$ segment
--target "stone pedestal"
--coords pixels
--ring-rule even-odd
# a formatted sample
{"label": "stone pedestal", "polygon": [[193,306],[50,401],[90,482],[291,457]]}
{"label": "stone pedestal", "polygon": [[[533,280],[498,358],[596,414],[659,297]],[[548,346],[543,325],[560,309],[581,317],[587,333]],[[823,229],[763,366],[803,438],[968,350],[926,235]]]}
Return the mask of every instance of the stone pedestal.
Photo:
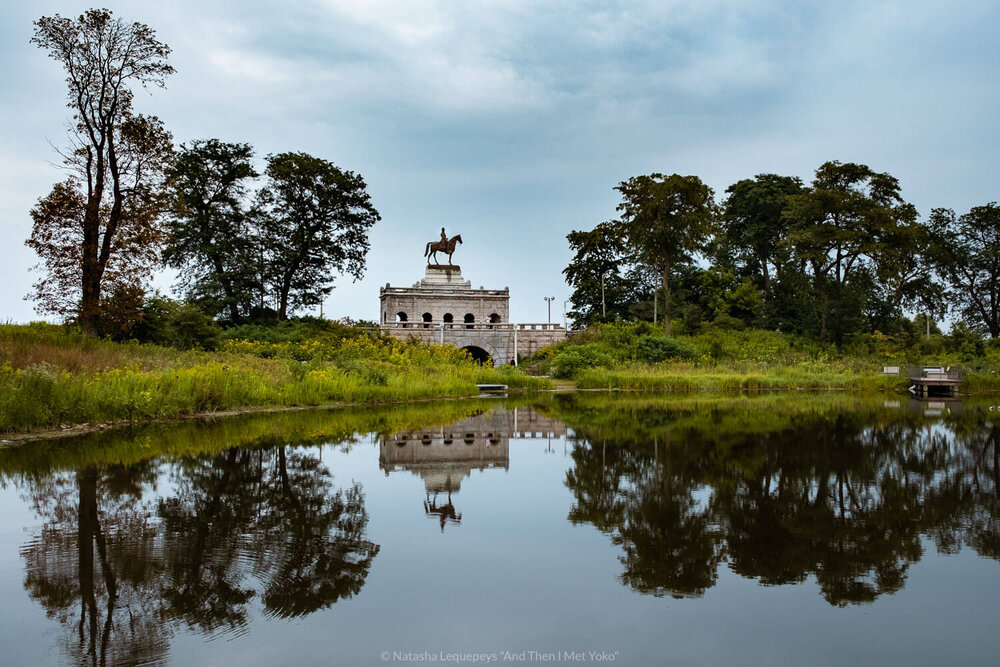
{"label": "stone pedestal", "polygon": [[424,277],[416,287],[471,289],[471,281],[466,281],[461,274],[461,268],[457,265],[427,265]]}

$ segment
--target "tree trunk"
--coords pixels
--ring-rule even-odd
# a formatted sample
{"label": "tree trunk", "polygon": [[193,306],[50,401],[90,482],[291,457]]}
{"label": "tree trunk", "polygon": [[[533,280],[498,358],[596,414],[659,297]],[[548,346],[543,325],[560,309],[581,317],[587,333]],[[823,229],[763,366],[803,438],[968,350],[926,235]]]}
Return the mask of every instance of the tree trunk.
{"label": "tree trunk", "polygon": [[762,267],[763,286],[765,294],[770,294],[770,279],[768,265],[766,256],[762,255],[758,255],[758,258],[761,263]]}
{"label": "tree trunk", "polygon": [[[78,318],[81,329],[89,336],[96,336],[98,332],[101,273],[99,261],[100,202],[103,195],[104,185],[102,176],[98,174],[96,186],[89,191],[83,224],[83,241],[81,251],[81,297]],[[102,161],[99,160],[98,170],[102,168]]]}
{"label": "tree trunk", "polygon": [[601,278],[601,286],[602,308],[602,319],[606,319],[606,313],[605,290],[605,275],[606,274],[602,273]]}
{"label": "tree trunk", "polygon": [[97,476],[96,471],[92,466],[79,473],[77,478],[79,499],[78,512],[78,577],[81,602],[80,635],[81,647],[87,654],[96,655],[97,621],[97,609],[95,589],[94,538],[94,518],[96,514],[96,490]]}
{"label": "tree trunk", "polygon": [[669,280],[670,260],[668,258],[665,264],[662,281],[663,282],[664,304],[664,329],[667,336],[672,336],[671,309],[671,298]]}
{"label": "tree trunk", "polygon": [[822,288],[821,289],[821,311],[820,334],[820,343],[825,344],[827,341],[828,323],[829,301],[828,291],[824,281]]}
{"label": "tree trunk", "polygon": [[231,321],[235,324],[240,322],[238,306],[238,300],[234,292],[232,285],[232,281],[228,279],[223,264],[221,256],[217,253],[212,253],[212,259],[217,277],[223,289],[230,313]]}

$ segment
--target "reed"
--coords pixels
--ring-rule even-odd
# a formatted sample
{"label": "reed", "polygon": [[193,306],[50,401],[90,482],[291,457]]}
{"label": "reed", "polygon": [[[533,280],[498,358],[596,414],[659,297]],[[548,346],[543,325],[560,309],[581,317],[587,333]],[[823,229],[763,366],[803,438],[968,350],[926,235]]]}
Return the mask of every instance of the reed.
{"label": "reed", "polygon": [[14,432],[68,424],[92,424],[120,421],[136,422],[187,414],[254,407],[307,406],[347,403],[372,404],[431,398],[477,395],[476,383],[502,383],[516,390],[549,386],[547,380],[526,376],[515,369],[491,369],[476,364],[462,351],[449,346],[427,346],[370,337],[282,344],[232,340],[221,352],[184,352],[156,346],[95,341],[57,327],[1,325],[0,330],[0,432]]}

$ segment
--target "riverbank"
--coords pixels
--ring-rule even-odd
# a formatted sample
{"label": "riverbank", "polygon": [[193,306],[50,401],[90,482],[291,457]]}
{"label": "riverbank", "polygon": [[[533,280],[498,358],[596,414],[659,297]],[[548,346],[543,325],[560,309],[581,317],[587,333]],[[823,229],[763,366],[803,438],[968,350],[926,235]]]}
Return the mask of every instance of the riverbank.
{"label": "riverbank", "polygon": [[[840,347],[771,331],[757,330],[709,330],[696,335],[664,336],[661,330],[647,323],[627,324],[595,325],[556,346],[545,348],[523,364],[526,369],[575,382],[578,388],[672,392],[705,391],[816,390],[882,392],[907,390],[906,366],[960,366],[963,370],[960,392],[964,394],[1000,393],[1000,341],[971,343],[943,335],[911,342],[880,336],[862,336]],[[902,373],[884,373],[885,366],[897,369]]]}
{"label": "riverbank", "polygon": [[478,395],[477,384],[506,384],[511,390],[549,388],[549,380],[526,375],[513,368],[486,368],[472,361],[466,352],[447,346],[429,346],[372,336],[276,343],[241,340],[226,341],[218,352],[180,351],[159,346],[97,340],[51,325],[0,325],[0,433],[17,433],[69,425],[143,422],[168,417],[250,408],[347,404],[371,405],[393,402]]}
{"label": "riverbank", "polygon": [[[121,425],[187,417],[303,407],[363,406],[477,396],[477,384],[506,384],[512,391],[594,389],[664,392],[743,392],[797,390],[865,392],[906,392],[906,376],[882,374],[882,366],[921,362],[948,365],[963,362],[954,354],[909,357],[899,352],[834,354],[832,349],[772,332],[722,332],[700,337],[661,337],[643,325],[607,325],[589,330],[554,348],[547,348],[520,368],[488,368],[473,362],[467,353],[449,346],[426,345],[369,335],[358,329],[305,339],[276,341],[229,338],[217,351],[182,351],[162,346],[97,340],[55,325],[0,325],[0,437],[15,434],[51,435],[87,432]],[[983,357],[965,363],[962,394],[1000,394],[1000,356],[991,347]]]}

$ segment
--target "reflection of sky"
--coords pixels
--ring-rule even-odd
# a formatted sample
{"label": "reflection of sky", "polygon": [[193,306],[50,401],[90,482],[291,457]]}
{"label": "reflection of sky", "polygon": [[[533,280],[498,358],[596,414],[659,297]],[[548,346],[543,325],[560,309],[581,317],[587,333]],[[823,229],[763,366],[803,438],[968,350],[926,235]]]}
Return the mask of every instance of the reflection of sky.
{"label": "reflection of sky", "polygon": [[[171,642],[170,656],[176,664],[323,664],[378,665],[380,651],[521,651],[601,650],[622,652],[615,664],[884,665],[990,664],[988,651],[995,643],[995,612],[1000,593],[996,562],[978,558],[970,548],[946,558],[924,539],[924,556],[910,567],[905,588],[872,604],[840,609],[826,603],[812,577],[802,585],[763,587],[720,566],[718,583],[700,599],[677,600],[637,594],[620,583],[620,548],[590,525],[572,525],[566,520],[573,498],[564,481],[573,461],[564,451],[564,438],[540,438],[510,438],[510,469],[473,470],[453,499],[464,520],[443,533],[423,511],[424,485],[416,474],[385,474],[379,467],[377,438],[365,435],[348,451],[332,446],[322,448],[321,461],[333,474],[333,488],[347,488],[353,480],[363,485],[370,522],[366,538],[382,547],[359,595],[289,623],[265,618],[253,611],[247,635],[221,635],[212,642],[195,633],[179,632]],[[0,491],[0,599],[4,600],[5,622],[0,625],[0,641],[11,664],[48,664],[60,659],[50,646],[60,637],[53,621],[22,590],[24,571],[17,549],[26,540],[24,527],[37,525],[13,484]],[[172,485],[162,476],[156,486],[160,494],[172,494]],[[703,488],[694,493],[699,505],[707,500]]]}
{"label": "reflection of sky", "polygon": [[[259,156],[289,150],[306,151],[363,174],[383,221],[374,229],[367,278],[356,285],[342,279],[325,312],[376,319],[379,284],[410,284],[421,276],[423,245],[444,227],[467,240],[455,257],[474,286],[511,287],[513,321],[543,321],[545,296],[569,297],[560,272],[569,259],[564,234],[615,216],[615,184],[629,176],[657,171],[699,175],[720,194],[732,182],[766,170],[808,178],[819,164],[830,159],[862,162],[900,178],[905,196],[925,215],[936,205],[963,209],[996,199],[998,86],[997,2],[971,0],[955,6],[928,0],[745,3],[734,0],[607,3],[450,3],[419,1],[292,0],[284,3],[179,0],[167,3],[107,3],[123,17],[148,23],[173,50],[171,61],[177,70],[165,91],[137,95],[140,110],[160,115],[178,142],[207,137],[253,143]],[[33,280],[25,271],[36,260],[21,243],[31,230],[27,211],[62,175],[48,163],[57,159],[47,141],[62,145],[67,112],[59,67],[29,42],[34,18],[56,12],[72,16],[93,5],[79,0],[55,0],[44,4],[7,2],[0,6],[0,123],[0,233],[5,241],[0,269],[0,319],[27,320],[34,315],[22,298]]]}

